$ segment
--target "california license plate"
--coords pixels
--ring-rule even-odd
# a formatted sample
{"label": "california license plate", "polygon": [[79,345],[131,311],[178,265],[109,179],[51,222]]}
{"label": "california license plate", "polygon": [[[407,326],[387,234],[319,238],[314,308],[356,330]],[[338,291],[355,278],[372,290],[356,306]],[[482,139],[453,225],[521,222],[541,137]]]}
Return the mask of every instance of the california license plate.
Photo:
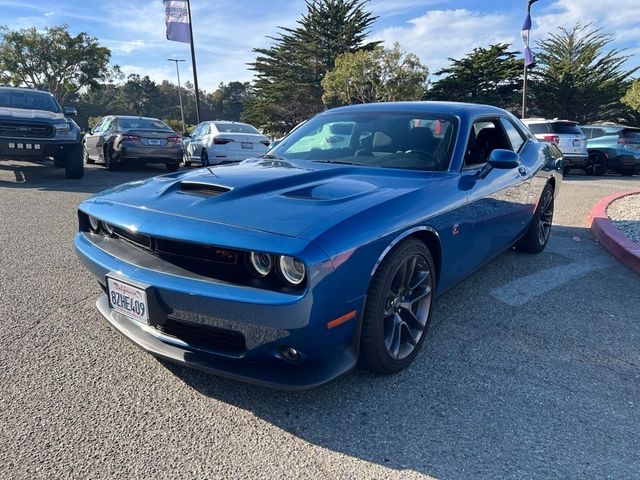
{"label": "california license plate", "polygon": [[148,141],[149,145],[159,145],[161,144],[161,140],[159,139],[149,139]]}
{"label": "california license plate", "polygon": [[107,277],[109,303],[112,309],[132,319],[147,324],[149,324],[147,295],[145,290],[113,278]]}
{"label": "california license plate", "polygon": [[242,142],[241,144],[241,148],[246,149],[253,149],[253,143],[249,142]]}

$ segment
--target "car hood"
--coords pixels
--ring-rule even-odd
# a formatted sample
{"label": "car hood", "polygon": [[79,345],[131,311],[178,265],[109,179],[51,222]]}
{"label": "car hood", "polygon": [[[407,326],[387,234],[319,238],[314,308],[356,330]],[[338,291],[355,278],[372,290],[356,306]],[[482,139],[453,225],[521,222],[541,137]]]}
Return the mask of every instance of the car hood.
{"label": "car hood", "polygon": [[56,120],[64,120],[64,114],[41,110],[25,109],[18,108],[0,107],[0,117],[7,117],[15,119],[33,119],[49,121]]}
{"label": "car hood", "polygon": [[295,237],[299,237],[307,230],[321,222],[348,209],[360,211],[419,188],[433,174],[422,172],[323,164],[311,162],[295,162],[251,159],[238,164],[205,168],[177,174],[171,174],[122,185],[101,193],[87,200],[94,203],[120,205],[186,218],[218,223],[237,227]]}

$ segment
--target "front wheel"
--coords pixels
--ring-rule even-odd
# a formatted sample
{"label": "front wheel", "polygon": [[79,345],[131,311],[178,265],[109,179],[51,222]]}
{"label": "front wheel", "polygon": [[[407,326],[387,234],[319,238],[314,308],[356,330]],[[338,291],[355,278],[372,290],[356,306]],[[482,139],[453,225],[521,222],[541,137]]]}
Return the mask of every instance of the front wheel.
{"label": "front wheel", "polygon": [[549,239],[552,225],[554,210],[554,190],[552,184],[547,184],[542,193],[530,225],[525,235],[515,244],[515,248],[520,251],[528,253],[539,253],[543,251]]}
{"label": "front wheel", "polygon": [[105,167],[106,168],[111,171],[113,171],[117,169],[118,165],[118,163],[114,160],[112,151],[111,150],[108,145],[105,145],[103,151]]}
{"label": "front wheel", "polygon": [[94,160],[89,157],[88,150],[86,144],[86,142],[83,142],[82,146],[83,154],[83,163],[86,164],[94,164],[95,162]]}
{"label": "front wheel", "polygon": [[589,168],[585,169],[585,173],[596,176],[602,176],[606,174],[607,170],[606,160],[605,156],[601,153],[595,152],[590,155],[590,163]]}
{"label": "front wheel", "polygon": [[413,360],[419,351],[426,335],[431,316],[433,296],[435,285],[435,271],[432,256],[425,244],[416,239],[409,239],[393,249],[380,265],[372,280],[368,293],[363,316],[359,362],[363,367],[378,373],[388,374],[395,373],[407,367]]}
{"label": "front wheel", "polygon": [[206,150],[202,150],[201,155],[201,162],[203,167],[207,167],[211,164],[209,164],[208,154]]}

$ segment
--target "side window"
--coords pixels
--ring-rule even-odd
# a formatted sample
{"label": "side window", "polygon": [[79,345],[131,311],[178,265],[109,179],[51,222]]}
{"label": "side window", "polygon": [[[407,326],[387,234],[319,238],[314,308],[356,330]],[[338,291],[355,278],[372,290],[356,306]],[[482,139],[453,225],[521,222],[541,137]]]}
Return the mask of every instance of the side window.
{"label": "side window", "polygon": [[196,138],[200,137],[201,132],[203,128],[203,124],[201,124],[197,126],[192,133],[192,138]]}
{"label": "side window", "polygon": [[513,151],[519,152],[526,139],[523,136],[519,130],[507,119],[501,117],[501,122],[509,138]]}
{"label": "side window", "polygon": [[493,119],[485,119],[474,122],[470,132],[467,148],[464,161],[464,167],[473,167],[486,163],[491,153],[495,149],[511,149],[511,143],[502,126],[500,119],[497,118]]}
{"label": "side window", "polygon": [[598,128],[597,129],[593,129],[592,134],[590,138],[596,138],[607,135],[606,134],[606,132],[604,129]]}
{"label": "side window", "polygon": [[106,119],[104,118],[100,120],[92,130],[93,133],[100,133],[104,124]]}
{"label": "side window", "polygon": [[101,132],[102,133],[107,133],[111,128],[114,122],[114,118],[110,118],[106,120],[102,127]]}

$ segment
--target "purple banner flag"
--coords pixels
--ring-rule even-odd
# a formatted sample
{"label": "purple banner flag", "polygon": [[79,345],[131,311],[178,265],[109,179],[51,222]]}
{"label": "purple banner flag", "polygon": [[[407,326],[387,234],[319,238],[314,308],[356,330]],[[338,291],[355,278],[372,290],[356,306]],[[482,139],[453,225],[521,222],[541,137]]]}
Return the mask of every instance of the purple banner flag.
{"label": "purple banner flag", "polygon": [[521,32],[525,47],[524,51],[525,65],[527,67],[534,63],[534,57],[532,52],[530,48],[530,33],[532,26],[531,16],[530,13],[531,9],[531,5],[539,0],[529,0],[528,5],[528,12],[522,27]]}
{"label": "purple banner flag", "polygon": [[191,43],[190,27],[189,20],[188,4],[187,0],[163,0],[165,8],[166,38],[172,41],[187,43]]}

